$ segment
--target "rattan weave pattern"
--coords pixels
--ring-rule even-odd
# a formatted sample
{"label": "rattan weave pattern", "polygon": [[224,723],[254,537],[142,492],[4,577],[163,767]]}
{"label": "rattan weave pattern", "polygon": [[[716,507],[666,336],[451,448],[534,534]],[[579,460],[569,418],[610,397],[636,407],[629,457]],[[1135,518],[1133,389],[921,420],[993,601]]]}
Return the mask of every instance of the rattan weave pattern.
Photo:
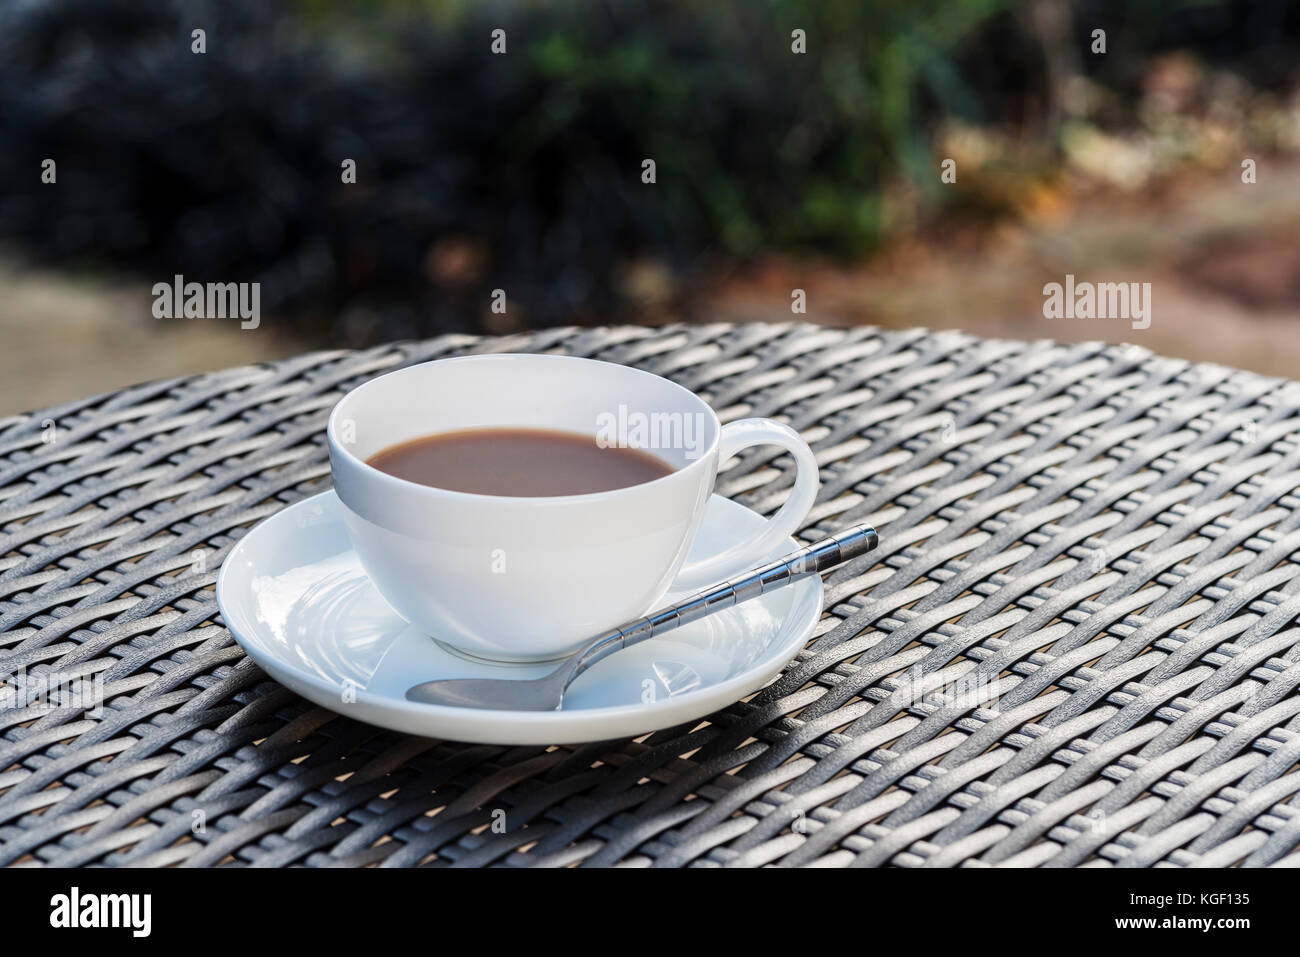
{"label": "rattan weave pattern", "polygon": [[[1300,385],[1114,346],[986,341],[959,334],[781,325],[554,330],[496,340],[452,337],[355,353],[333,352],[135,388],[0,422],[0,674],[102,675],[107,704],[98,720],[83,707],[38,708],[15,698],[0,710],[0,863],[73,865],[521,865],[1280,866],[1300,864],[1300,563]],[[632,364],[670,377],[705,396],[724,418],[778,416],[803,433],[819,457],[824,485],[806,537],[865,520],[880,527],[882,548],[831,575],[819,634],[766,690],[704,721],[633,740],[554,749],[471,746],[388,733],[307,703],[252,666],[219,620],[212,585],[230,546],[259,519],[329,484],[323,429],[328,410],[346,388],[400,365],[455,353],[551,350]],[[770,514],[792,482],[788,458],[757,449],[720,474],[719,490]]]}

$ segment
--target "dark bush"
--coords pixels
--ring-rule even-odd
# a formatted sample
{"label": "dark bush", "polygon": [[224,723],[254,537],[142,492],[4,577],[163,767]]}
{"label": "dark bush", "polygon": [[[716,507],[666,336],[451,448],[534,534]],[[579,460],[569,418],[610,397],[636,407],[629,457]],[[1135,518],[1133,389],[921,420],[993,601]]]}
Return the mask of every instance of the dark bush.
{"label": "dark bush", "polygon": [[[954,44],[965,24],[984,15],[982,4],[958,20],[937,45],[905,3],[885,3],[871,16],[851,4],[773,7],[759,4],[624,6],[615,3],[475,10],[446,27],[383,7],[349,29],[306,29],[299,8],[272,0],[131,4],[97,0],[6,6],[0,14],[0,232],[49,260],[131,267],[154,281],[179,273],[201,281],[259,280],[264,310],[297,317],[304,326],[350,342],[477,326],[494,287],[507,290],[513,320],[531,325],[618,317],[620,268],[635,257],[652,256],[689,282],[716,259],[742,257],[764,246],[861,252],[881,231],[878,185],[889,171],[918,157],[910,92],[925,64],[898,55],[889,22],[908,25],[899,35],[923,53]],[[810,45],[835,44],[829,55],[795,56],[789,48],[794,27],[807,29]],[[488,32],[498,25],[508,30],[509,54],[492,55]],[[48,156],[59,164],[56,187],[39,183],[40,162]],[[358,184],[339,182],[343,158],[358,162]],[[190,52],[192,28],[207,30],[207,54]],[[657,162],[657,184],[640,181],[645,158]]]}

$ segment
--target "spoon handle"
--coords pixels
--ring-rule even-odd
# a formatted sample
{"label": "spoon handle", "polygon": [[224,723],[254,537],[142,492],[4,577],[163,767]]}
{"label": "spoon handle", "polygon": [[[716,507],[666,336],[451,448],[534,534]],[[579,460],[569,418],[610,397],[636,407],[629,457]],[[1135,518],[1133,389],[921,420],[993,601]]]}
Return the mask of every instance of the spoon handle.
{"label": "spoon handle", "polygon": [[862,524],[826,538],[758,568],[738,580],[724,582],[651,614],[631,621],[597,637],[577,654],[577,665],[572,672],[573,678],[608,655],[709,615],[717,611],[749,600],[801,579],[828,570],[877,547],[879,539],[874,527]]}

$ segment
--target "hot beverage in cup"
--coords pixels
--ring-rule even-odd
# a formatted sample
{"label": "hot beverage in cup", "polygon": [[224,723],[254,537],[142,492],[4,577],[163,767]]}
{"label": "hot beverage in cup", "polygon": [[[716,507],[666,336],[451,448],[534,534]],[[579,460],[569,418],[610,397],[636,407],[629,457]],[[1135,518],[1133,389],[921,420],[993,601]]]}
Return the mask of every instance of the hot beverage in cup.
{"label": "hot beverage in cup", "polygon": [[534,497],[576,495],[615,490],[665,476],[673,470],[668,463],[643,450],[602,444],[596,436],[540,429],[494,428],[441,433],[418,438],[387,448],[367,460],[368,464],[398,478],[440,489],[486,495]]}

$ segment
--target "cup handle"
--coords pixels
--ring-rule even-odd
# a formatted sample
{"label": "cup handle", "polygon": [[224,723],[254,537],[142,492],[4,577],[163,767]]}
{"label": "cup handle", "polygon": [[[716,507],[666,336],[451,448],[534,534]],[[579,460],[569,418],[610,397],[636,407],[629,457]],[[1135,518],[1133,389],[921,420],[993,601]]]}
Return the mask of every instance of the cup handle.
{"label": "cup handle", "polygon": [[819,470],[811,449],[796,431],[781,423],[766,418],[746,418],[722,426],[719,442],[719,465],[744,448],[757,445],[774,445],[782,447],[793,455],[797,468],[794,485],[785,502],[763,529],[753,536],[717,554],[683,566],[671,587],[675,590],[691,591],[710,586],[764,562],[783,546],[803,522],[814,503],[819,486]]}

